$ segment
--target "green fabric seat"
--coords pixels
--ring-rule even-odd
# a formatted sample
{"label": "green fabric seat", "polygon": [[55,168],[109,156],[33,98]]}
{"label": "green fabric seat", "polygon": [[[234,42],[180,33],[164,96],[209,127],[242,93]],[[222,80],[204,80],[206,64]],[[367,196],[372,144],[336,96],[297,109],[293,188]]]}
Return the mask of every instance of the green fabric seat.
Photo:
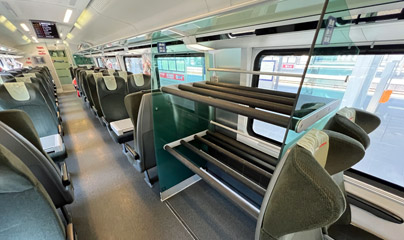
{"label": "green fabric seat", "polygon": [[66,230],[49,196],[43,187],[27,167],[12,153],[0,144],[0,224],[0,239],[5,240],[25,239],[38,240],[59,240],[66,239]]}

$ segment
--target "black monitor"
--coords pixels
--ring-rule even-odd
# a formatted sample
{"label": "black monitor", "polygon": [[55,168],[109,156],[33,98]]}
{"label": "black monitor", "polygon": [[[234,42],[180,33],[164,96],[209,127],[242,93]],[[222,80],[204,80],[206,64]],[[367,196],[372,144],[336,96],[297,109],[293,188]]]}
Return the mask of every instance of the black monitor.
{"label": "black monitor", "polygon": [[59,34],[57,30],[56,23],[52,22],[43,21],[31,20],[34,30],[37,36],[37,38],[52,39],[60,39]]}

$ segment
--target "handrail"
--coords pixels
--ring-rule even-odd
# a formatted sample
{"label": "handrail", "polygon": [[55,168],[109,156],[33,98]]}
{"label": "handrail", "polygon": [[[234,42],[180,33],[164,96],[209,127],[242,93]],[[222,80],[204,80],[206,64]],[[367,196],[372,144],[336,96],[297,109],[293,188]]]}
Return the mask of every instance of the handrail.
{"label": "handrail", "polygon": [[[290,73],[282,72],[275,72],[257,71],[253,71],[237,69],[225,68],[208,68],[207,71],[220,72],[240,73],[243,74],[261,75],[280,76],[289,77],[302,78],[303,74]],[[338,76],[330,76],[332,77],[325,76],[327,77],[321,76],[315,76],[318,74],[308,74],[304,77],[306,78],[317,79],[338,80],[342,80],[347,81],[348,76],[342,76],[344,77]]]}

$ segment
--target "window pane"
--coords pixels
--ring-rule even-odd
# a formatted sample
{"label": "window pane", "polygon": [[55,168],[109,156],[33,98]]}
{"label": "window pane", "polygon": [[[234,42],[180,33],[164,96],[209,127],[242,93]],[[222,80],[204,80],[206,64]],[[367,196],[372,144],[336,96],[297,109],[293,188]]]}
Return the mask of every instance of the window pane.
{"label": "window pane", "polygon": [[[341,107],[353,107],[371,112],[380,117],[381,125],[369,135],[371,143],[363,160],[353,167],[355,169],[404,187],[404,162],[400,153],[404,147],[404,128],[401,122],[404,117],[404,55],[394,55],[339,55],[313,56],[307,76],[316,75],[317,79],[306,78],[306,84],[310,84],[310,88],[302,88],[301,95],[307,95],[342,99]],[[308,56],[265,56],[260,61],[261,71],[275,72],[302,73]],[[289,92],[297,92],[300,82],[299,78],[269,76],[259,75],[258,88],[270,89]],[[285,130],[270,124],[255,120],[252,124],[252,129],[255,134],[282,142]]]}
{"label": "window pane", "polygon": [[131,72],[134,74],[138,74],[143,73],[143,71],[142,58],[138,57],[125,57],[125,63],[127,71]]}
{"label": "window pane", "polygon": [[205,79],[204,63],[204,57],[200,56],[181,56],[177,57],[157,57],[157,65],[159,68],[159,77],[161,86],[188,82],[192,82],[201,81]]}

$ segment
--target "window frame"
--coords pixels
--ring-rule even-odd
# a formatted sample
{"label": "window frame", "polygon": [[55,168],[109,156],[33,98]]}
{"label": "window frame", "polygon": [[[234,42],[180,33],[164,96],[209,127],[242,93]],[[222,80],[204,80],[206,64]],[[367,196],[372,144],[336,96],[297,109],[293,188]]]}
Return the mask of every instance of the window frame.
{"label": "window frame", "polygon": [[[361,171],[351,168],[344,172],[344,174],[358,180],[381,189],[385,191],[404,198],[404,187]],[[253,64],[254,71],[260,71],[260,65],[261,61],[264,57],[269,55],[276,56],[290,56],[294,55],[299,56],[309,53],[309,48],[295,48],[293,49],[287,49],[265,50],[260,51],[255,58]],[[393,44],[391,45],[375,45],[372,49],[368,46],[356,46],[359,50],[359,55],[376,55],[399,54],[404,54],[404,44]],[[328,55],[334,55],[335,51],[339,52],[343,55],[348,55],[353,51],[345,47],[337,47],[331,48],[332,52],[327,50],[331,49],[326,47],[321,49],[316,49],[319,51],[315,54]],[[253,119],[248,118],[247,125],[247,133],[252,136],[267,141],[275,141],[264,136],[258,134],[253,131]],[[253,75],[252,80],[251,87],[258,87],[259,75]]]}

